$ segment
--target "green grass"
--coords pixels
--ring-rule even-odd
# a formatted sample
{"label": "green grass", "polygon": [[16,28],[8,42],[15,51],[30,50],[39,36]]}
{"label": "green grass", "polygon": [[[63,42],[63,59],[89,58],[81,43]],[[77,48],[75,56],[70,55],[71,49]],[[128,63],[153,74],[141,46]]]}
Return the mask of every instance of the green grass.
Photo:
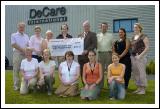
{"label": "green grass", "polygon": [[[115,100],[113,101],[109,100],[108,95],[109,97],[109,90],[106,84],[106,80],[105,82],[105,86],[103,90],[101,92],[100,97],[96,100],[90,101],[86,100],[82,100],[81,101],[80,96],[64,98],[59,97],[54,94],[53,94],[50,96],[47,95],[47,93],[38,92],[36,93],[30,93],[26,95],[21,95],[20,96],[19,91],[14,91],[13,88],[12,71],[10,70],[6,70],[5,75],[5,103],[8,104],[155,104],[155,81],[153,80],[149,80],[148,82],[148,86],[145,95],[140,95],[132,94],[132,93],[136,88],[135,84],[134,84],[133,80],[130,80],[129,89],[127,90],[126,97],[124,100]],[[57,87],[58,87],[59,83],[59,80],[56,71],[56,79],[54,87],[54,92]],[[82,85],[80,82],[79,86],[82,87]]]}

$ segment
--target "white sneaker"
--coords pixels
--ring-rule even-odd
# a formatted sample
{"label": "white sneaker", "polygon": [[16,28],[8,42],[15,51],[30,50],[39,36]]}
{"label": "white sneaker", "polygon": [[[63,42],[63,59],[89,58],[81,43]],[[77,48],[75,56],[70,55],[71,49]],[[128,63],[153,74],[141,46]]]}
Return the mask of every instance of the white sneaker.
{"label": "white sneaker", "polygon": [[144,94],[145,94],[145,90],[142,90],[136,93],[137,94],[141,94],[139,95]]}
{"label": "white sneaker", "polygon": [[138,89],[132,92],[134,94],[140,92],[141,91],[138,87]]}
{"label": "white sneaker", "polygon": [[14,90],[17,91],[20,89],[18,87],[14,87]]}
{"label": "white sneaker", "polygon": [[50,92],[48,92],[49,97],[51,95],[53,94]]}
{"label": "white sneaker", "polygon": [[111,97],[110,100],[115,100],[115,98],[113,97]]}

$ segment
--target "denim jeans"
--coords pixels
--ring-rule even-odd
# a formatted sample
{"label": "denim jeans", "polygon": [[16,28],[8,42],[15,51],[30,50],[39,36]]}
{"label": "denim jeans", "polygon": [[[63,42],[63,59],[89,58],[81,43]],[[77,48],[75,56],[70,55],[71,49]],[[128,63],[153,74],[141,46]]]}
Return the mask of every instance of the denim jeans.
{"label": "denim jeans", "polygon": [[55,82],[54,78],[53,78],[48,75],[46,76],[44,76],[45,86],[49,92],[52,92],[53,88],[54,80]]}
{"label": "denim jeans", "polygon": [[125,98],[125,88],[123,83],[118,83],[117,81],[113,80],[112,81],[109,85],[110,93],[110,97],[109,95],[110,98],[123,99]]}

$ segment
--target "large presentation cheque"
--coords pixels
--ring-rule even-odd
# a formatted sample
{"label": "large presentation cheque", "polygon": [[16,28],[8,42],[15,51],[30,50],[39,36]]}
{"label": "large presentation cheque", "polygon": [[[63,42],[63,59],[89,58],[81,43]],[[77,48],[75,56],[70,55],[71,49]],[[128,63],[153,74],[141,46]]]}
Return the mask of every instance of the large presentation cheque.
{"label": "large presentation cheque", "polygon": [[70,38],[66,39],[51,39],[48,44],[48,46],[50,50],[51,54],[51,56],[64,56],[66,51],[71,51],[75,54],[73,55],[78,55],[82,54],[82,53],[84,49],[84,39],[80,38]]}

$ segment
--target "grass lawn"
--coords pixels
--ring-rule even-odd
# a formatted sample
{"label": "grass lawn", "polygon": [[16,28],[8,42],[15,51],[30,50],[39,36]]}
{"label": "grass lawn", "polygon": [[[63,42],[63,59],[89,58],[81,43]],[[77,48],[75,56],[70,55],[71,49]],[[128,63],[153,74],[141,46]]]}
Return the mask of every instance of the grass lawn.
{"label": "grass lawn", "polygon": [[[132,93],[136,88],[135,84],[134,84],[133,80],[130,80],[129,89],[127,90],[126,97],[124,100],[112,100],[114,101],[109,100],[108,95],[109,97],[109,90],[106,84],[106,80],[105,82],[105,86],[103,90],[101,92],[100,97],[96,100],[90,101],[86,100],[82,100],[81,101],[80,96],[64,98],[59,97],[54,94],[53,94],[50,96],[47,95],[47,91],[46,93],[41,92],[33,93],[33,92],[26,95],[20,95],[19,91],[14,91],[13,88],[12,71],[10,70],[6,70],[5,73],[5,103],[8,104],[155,104],[155,81],[153,80],[149,80],[148,82],[148,86],[145,95],[140,95],[132,94]],[[54,87],[54,92],[55,90],[59,84],[59,80],[56,71],[56,79]],[[80,82],[79,86],[82,87],[82,85]]]}

